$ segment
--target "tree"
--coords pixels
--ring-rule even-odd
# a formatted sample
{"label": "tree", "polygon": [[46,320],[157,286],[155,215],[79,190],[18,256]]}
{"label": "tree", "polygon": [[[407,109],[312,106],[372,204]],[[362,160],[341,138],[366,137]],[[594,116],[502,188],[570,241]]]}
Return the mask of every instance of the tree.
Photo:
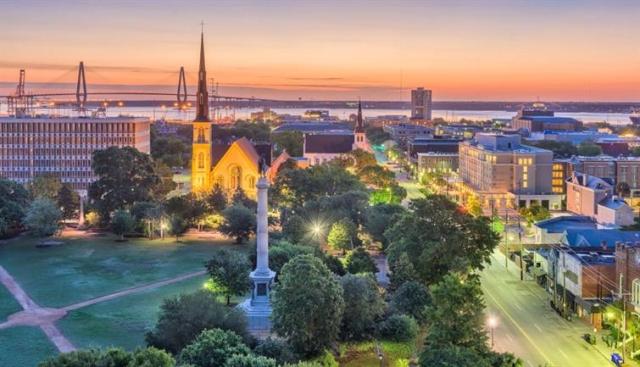
{"label": "tree", "polygon": [[391,264],[390,285],[391,290],[397,289],[407,282],[418,280],[419,278],[418,274],[415,269],[412,262],[409,259],[407,253],[401,253],[396,261]]}
{"label": "tree", "polygon": [[214,185],[214,186],[210,194],[206,198],[206,202],[209,209],[210,210],[217,213],[222,212],[227,206],[227,196],[225,192],[220,185]]}
{"label": "tree", "polygon": [[175,367],[175,360],[171,355],[164,351],[154,348],[150,348],[138,349],[133,352],[128,352],[119,348],[110,348],[103,350],[96,349],[80,350],[61,354],[55,357],[52,357],[40,363],[38,367],[92,367],[96,366],[113,367]]}
{"label": "tree", "polygon": [[237,188],[234,192],[231,198],[231,204],[234,205],[241,205],[250,209],[255,210],[257,207],[257,203],[253,200],[248,197],[242,188]]}
{"label": "tree", "polygon": [[393,204],[378,204],[371,207],[368,212],[364,226],[367,231],[375,241],[381,242],[385,248],[388,242],[384,236],[384,231],[393,223],[393,217],[397,214],[403,213],[406,210],[401,205]]}
{"label": "tree", "polygon": [[350,159],[352,164],[351,165],[356,172],[360,173],[366,167],[377,166],[377,162],[374,154],[368,152],[361,149],[353,150],[347,154],[347,159]]}
{"label": "tree", "polygon": [[249,288],[250,284],[250,280],[248,275],[250,271],[250,265],[248,259],[243,254],[226,250],[221,250],[216,253],[212,259],[207,262],[206,267],[209,274],[216,285],[221,288],[222,292],[226,298],[226,304],[230,306],[230,300],[232,296],[239,296],[244,294]]}
{"label": "tree", "polygon": [[153,330],[147,333],[145,337],[147,343],[151,346],[166,350],[172,353],[176,354],[195,339],[204,329],[216,329],[229,330],[246,338],[248,335],[246,329],[246,320],[243,312],[235,308],[229,308],[216,301],[215,295],[208,291],[201,290],[194,293],[186,294],[165,299],[161,305],[158,320]]}
{"label": "tree", "polygon": [[430,348],[426,348],[420,356],[420,366],[425,367],[441,366],[470,367],[492,367],[486,359],[475,351],[474,350],[454,345],[444,345],[438,347]]}
{"label": "tree", "polygon": [[485,329],[484,302],[479,279],[477,275],[464,277],[454,274],[444,276],[443,281],[431,287],[433,303],[427,310],[427,317],[429,324],[425,349],[436,348],[451,345],[470,349],[481,355],[486,355],[489,350],[487,342],[487,334]]}
{"label": "tree", "polygon": [[382,127],[368,127],[366,130],[366,135],[368,140],[374,145],[379,145],[383,144],[386,140],[391,140],[391,135],[384,131]]}
{"label": "tree", "polygon": [[561,142],[549,140],[541,140],[539,141],[527,141],[525,144],[534,146],[540,148],[550,150],[553,152],[555,158],[569,158],[578,154],[578,148],[570,142]]}
{"label": "tree", "polygon": [[224,367],[276,367],[277,365],[276,360],[262,356],[248,355],[234,355],[228,359]]}
{"label": "tree", "polygon": [[481,270],[490,259],[491,254],[498,243],[499,237],[490,227],[488,218],[482,217],[475,217],[467,213],[446,197],[439,195],[432,195],[427,198],[414,200],[410,204],[411,210],[401,214],[385,233],[385,237],[389,238],[388,258],[392,268],[402,253],[406,253],[409,260],[418,274],[420,280],[427,285],[437,283],[449,272],[467,272],[473,270]]}
{"label": "tree", "polygon": [[137,201],[150,201],[154,187],[159,184],[160,180],[154,170],[154,165],[149,155],[142,153],[131,147],[125,147],[121,148],[113,146],[103,150],[98,150],[93,153],[92,162],[92,171],[99,178],[89,186],[89,196],[99,212],[103,220],[110,217],[110,213],[117,209],[127,209]]}
{"label": "tree", "polygon": [[404,314],[411,316],[420,323],[424,323],[426,320],[427,307],[431,304],[431,298],[427,288],[419,282],[414,281],[410,281],[403,284],[393,293],[391,301],[391,307],[395,313]]}
{"label": "tree", "polygon": [[272,134],[271,140],[274,145],[276,154],[280,154],[286,150],[289,155],[293,157],[301,157],[303,154],[303,147],[304,137],[302,132],[296,131],[285,131],[276,134]]}
{"label": "tree", "polygon": [[57,174],[51,173],[43,173],[37,175],[28,185],[28,189],[32,198],[34,199],[39,198],[45,198],[55,202],[57,201],[59,192],[62,187],[62,183],[60,178]]}
{"label": "tree", "polygon": [[111,220],[111,228],[113,233],[118,236],[122,242],[124,239],[124,235],[132,231],[134,227],[135,223],[133,218],[129,212],[124,210],[116,210]]}
{"label": "tree", "polygon": [[419,329],[417,322],[410,316],[406,315],[394,314],[380,324],[379,328],[379,332],[382,337],[386,339],[398,342],[406,342],[415,339],[418,333]]}
{"label": "tree", "polygon": [[157,184],[153,189],[152,196],[157,200],[162,200],[172,191],[177,187],[176,183],[173,179],[174,174],[170,167],[161,161],[155,161],[154,164],[154,171],[157,176],[159,180]]}
{"label": "tree", "polygon": [[273,359],[277,362],[278,365],[282,365],[296,361],[295,355],[286,341],[269,337],[259,342],[257,346],[254,349],[254,353],[258,354],[258,355]]}
{"label": "tree", "polygon": [[187,223],[183,218],[178,215],[174,215],[170,217],[169,226],[170,224],[170,232],[175,236],[176,242],[179,242],[179,236],[183,234],[187,231],[188,227]]}
{"label": "tree", "polygon": [[343,291],[340,284],[326,266],[317,258],[311,255],[300,255],[288,262],[283,268],[275,288],[273,299],[273,311],[272,318],[274,331],[289,340],[294,350],[307,355],[319,353],[337,339],[344,309]]}
{"label": "tree", "polygon": [[374,278],[370,275],[359,275],[347,274],[341,278],[341,283],[344,293],[344,312],[342,320],[341,333],[342,340],[361,340],[372,336],[375,329],[375,322],[384,312],[385,304],[381,296]]}
{"label": "tree", "polygon": [[338,221],[332,224],[332,225],[327,238],[328,245],[335,250],[341,250],[345,251],[353,247],[353,238],[356,234],[356,228],[354,223],[348,218],[343,218]]}
{"label": "tree", "polygon": [[366,184],[375,188],[386,188],[391,186],[396,183],[395,180],[395,174],[391,171],[379,165],[375,164],[376,165],[372,165],[364,167],[359,171],[359,176],[362,181]]}
{"label": "tree", "polygon": [[72,189],[69,184],[62,184],[62,185],[57,194],[57,205],[61,208],[62,212],[62,219],[69,219],[74,218],[79,207],[80,198],[77,192]]}
{"label": "tree", "polygon": [[631,156],[636,157],[640,156],[640,146],[638,146],[633,148],[632,147],[630,154]]}
{"label": "tree", "polygon": [[253,211],[242,205],[236,204],[225,209],[222,213],[224,220],[220,227],[220,231],[230,237],[235,237],[237,244],[240,244],[255,232],[256,224],[256,217]]}
{"label": "tree", "polygon": [[346,269],[349,273],[353,274],[364,273],[375,273],[379,271],[373,259],[367,251],[364,248],[360,247],[350,253],[347,257],[347,264]]}
{"label": "tree", "polygon": [[578,154],[582,156],[597,156],[601,154],[602,154],[602,150],[600,146],[590,141],[586,141],[581,143],[580,143],[577,148]]}
{"label": "tree", "polygon": [[61,217],[61,213],[56,204],[49,199],[43,197],[39,197],[32,202],[28,209],[24,220],[27,227],[33,234],[39,237],[44,237],[53,235],[58,230]]}
{"label": "tree", "polygon": [[530,225],[533,223],[550,218],[550,213],[548,209],[543,207],[538,204],[532,204],[528,207],[523,207],[519,209],[520,214],[524,217],[528,225]]}
{"label": "tree", "polygon": [[[295,245],[285,241],[281,241],[269,246],[269,264],[271,269],[278,274],[286,263],[296,256],[306,254],[310,254],[313,252],[313,248],[308,246]],[[255,256],[255,251],[253,251],[251,256]]]}
{"label": "tree", "polygon": [[181,218],[185,221],[187,225],[196,225],[199,221],[206,214],[207,208],[207,204],[197,196],[190,192],[189,194],[180,196],[173,196],[165,202],[165,211],[171,216],[176,216]]}
{"label": "tree", "polygon": [[205,330],[200,334],[196,338],[193,342],[185,347],[180,353],[178,359],[180,363],[188,364],[192,364],[199,367],[216,367],[225,366],[227,361],[234,355],[248,355],[252,352],[243,342],[241,337],[231,331],[226,331],[219,329],[212,329],[210,330]]}
{"label": "tree", "polygon": [[0,178],[0,217],[2,224],[0,227],[0,238],[10,236],[16,233],[20,230],[25,213],[25,209],[29,206],[29,194],[23,186],[13,181],[7,180]]}

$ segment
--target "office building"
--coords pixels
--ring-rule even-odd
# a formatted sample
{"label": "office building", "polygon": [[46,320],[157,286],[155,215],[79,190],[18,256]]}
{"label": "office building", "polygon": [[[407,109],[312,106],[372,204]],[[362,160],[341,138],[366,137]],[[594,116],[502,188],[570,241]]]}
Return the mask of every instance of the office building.
{"label": "office building", "polygon": [[630,225],[634,223],[634,216],[632,208],[622,199],[614,195],[613,186],[600,178],[577,172],[573,172],[571,177],[567,181],[567,210],[576,214],[590,217],[603,226],[614,227]]}
{"label": "office building", "polygon": [[124,147],[133,147],[144,153],[150,153],[150,120],[146,118],[120,117],[91,118],[73,117],[1,117],[0,122],[0,176],[23,184],[28,182],[38,175],[46,173],[59,176],[62,182],[70,184],[72,188],[84,195],[89,185],[96,179],[91,168],[92,152],[113,146]]}
{"label": "office building", "polygon": [[506,135],[494,133],[478,133],[473,140],[461,142],[459,148],[459,171],[463,184],[463,190],[478,196],[483,206],[492,208],[517,207],[526,207],[535,203],[552,210],[560,210],[562,195],[552,192],[552,175],[553,153],[547,150],[521,144],[521,137],[517,135]]}
{"label": "office building", "polygon": [[384,131],[390,134],[392,139],[402,146],[406,146],[411,141],[415,139],[424,138],[433,138],[433,129],[428,127],[416,124],[410,123],[401,123],[399,124],[393,124],[385,125],[383,128]]}
{"label": "office building", "polygon": [[411,120],[424,120],[428,121],[432,120],[432,91],[424,88],[420,87],[411,91]]}

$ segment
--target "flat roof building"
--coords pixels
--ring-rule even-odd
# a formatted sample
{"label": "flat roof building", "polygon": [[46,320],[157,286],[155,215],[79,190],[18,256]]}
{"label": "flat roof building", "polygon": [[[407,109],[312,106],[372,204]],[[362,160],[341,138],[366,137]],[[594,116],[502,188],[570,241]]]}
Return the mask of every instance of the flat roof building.
{"label": "flat roof building", "polygon": [[420,87],[411,91],[411,119],[418,120],[432,120],[432,91],[424,88]]}
{"label": "flat roof building", "polygon": [[553,155],[551,151],[521,144],[521,137],[517,135],[506,135],[495,133],[478,133],[473,140],[460,143],[459,150],[459,173],[464,185],[480,197],[484,206],[495,208],[528,206],[534,202],[553,210],[561,210],[561,195],[552,192],[552,171]]}
{"label": "flat roof building", "polygon": [[62,182],[70,184],[72,188],[83,193],[96,178],[91,169],[92,152],[113,146],[124,147],[133,147],[144,153],[150,153],[150,122],[149,118],[119,117],[89,118],[79,117],[1,117],[0,122],[0,176],[23,184],[28,182],[38,175],[46,173],[59,176]]}

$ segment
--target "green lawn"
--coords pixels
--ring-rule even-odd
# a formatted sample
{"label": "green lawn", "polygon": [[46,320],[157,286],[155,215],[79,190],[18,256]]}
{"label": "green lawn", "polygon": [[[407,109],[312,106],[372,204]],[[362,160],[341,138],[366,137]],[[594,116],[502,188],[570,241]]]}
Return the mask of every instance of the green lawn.
{"label": "green lawn", "polygon": [[0,323],[6,320],[8,316],[23,309],[21,307],[11,294],[4,286],[5,285],[0,284]]}
{"label": "green lawn", "polygon": [[183,293],[189,293],[203,287],[207,276],[201,276],[152,290],[127,296],[98,304],[74,311],[56,323],[63,333],[77,348],[118,346],[128,349],[134,349],[139,346],[144,346],[144,334],[155,325],[161,303],[166,298]]}
{"label": "green lawn", "polygon": [[[380,362],[378,357],[376,345],[373,341],[368,342],[357,343],[344,345],[344,351],[339,361],[341,367],[362,367],[379,366]],[[411,358],[415,350],[415,341],[403,343],[387,341],[380,341],[380,345],[384,356],[384,365],[391,367],[408,367]]]}
{"label": "green lawn", "polygon": [[50,343],[45,335],[39,327],[28,327],[17,327],[0,330],[0,366],[5,367],[35,367],[40,362],[48,357],[56,354],[57,350],[54,345]]}
{"label": "green lawn", "polygon": [[37,239],[23,238],[14,239],[0,248],[0,263],[39,305],[49,307],[61,307],[135,286],[165,279],[186,273],[203,269],[203,264],[214,252],[223,247],[229,247],[246,250],[246,245],[239,246],[229,245],[230,242],[218,243],[207,242],[185,243],[176,244],[172,239],[162,241],[139,239],[121,243],[105,237],[86,239],[65,239],[62,246],[47,248],[36,248]]}

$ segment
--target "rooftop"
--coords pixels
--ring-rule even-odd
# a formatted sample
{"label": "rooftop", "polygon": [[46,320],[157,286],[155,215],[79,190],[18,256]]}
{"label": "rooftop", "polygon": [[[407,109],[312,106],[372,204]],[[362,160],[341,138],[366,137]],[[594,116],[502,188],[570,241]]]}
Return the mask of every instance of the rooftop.
{"label": "rooftop", "polygon": [[613,229],[594,229],[568,228],[565,232],[565,244],[572,248],[602,248],[603,244],[607,249],[615,249],[615,242],[636,242],[640,241],[640,232],[634,231],[625,231]]}
{"label": "rooftop", "polygon": [[339,123],[313,122],[289,122],[281,125],[272,131],[274,133],[278,133],[288,131],[299,131],[304,133],[307,132],[328,132],[332,131],[345,132],[351,132],[352,130],[349,126]]}
{"label": "rooftop", "polygon": [[539,228],[544,229],[549,233],[562,233],[566,230],[570,228],[577,229],[596,229],[597,225],[591,218],[586,216],[581,216],[561,216],[545,220],[535,223],[535,226]]}

